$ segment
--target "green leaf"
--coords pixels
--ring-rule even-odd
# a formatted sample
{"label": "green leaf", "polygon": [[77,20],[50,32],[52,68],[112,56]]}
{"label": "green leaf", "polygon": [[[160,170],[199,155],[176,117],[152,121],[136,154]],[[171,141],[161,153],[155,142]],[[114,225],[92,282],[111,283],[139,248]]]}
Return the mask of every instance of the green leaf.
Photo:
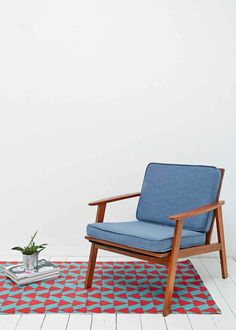
{"label": "green leaf", "polygon": [[32,237],[32,241],[33,241],[37,234],[37,230],[34,235]]}
{"label": "green leaf", "polygon": [[16,250],[23,252],[22,253],[26,255],[31,255],[35,253],[38,253],[46,248],[47,243],[45,243],[38,245],[35,244],[34,239],[37,234],[37,230],[32,237],[28,245],[23,247],[15,247],[11,249]]}
{"label": "green leaf", "polygon": [[45,246],[49,244],[43,243],[45,244],[35,245],[35,247],[40,248],[45,247],[47,247]]}
{"label": "green leaf", "polygon": [[36,238],[37,232],[37,230],[32,237],[31,235],[31,239],[28,245],[29,246],[31,246],[33,243],[35,236]]}
{"label": "green leaf", "polygon": [[13,247],[12,250],[15,250],[23,252],[25,250],[21,247]]}

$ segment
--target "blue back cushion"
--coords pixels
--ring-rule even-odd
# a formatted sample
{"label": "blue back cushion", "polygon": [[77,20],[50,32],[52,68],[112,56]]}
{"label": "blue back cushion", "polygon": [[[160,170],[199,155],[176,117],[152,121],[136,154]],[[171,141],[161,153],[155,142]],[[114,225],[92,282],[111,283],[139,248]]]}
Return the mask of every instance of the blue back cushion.
{"label": "blue back cushion", "polygon": [[[165,225],[175,225],[175,221],[168,220],[169,216],[193,209],[216,201],[221,175],[220,170],[211,166],[189,165],[162,164],[158,163],[152,163],[147,166],[136,214],[138,220],[154,222]],[[202,232],[207,232],[210,228],[213,212],[207,213],[184,220],[184,228]]]}

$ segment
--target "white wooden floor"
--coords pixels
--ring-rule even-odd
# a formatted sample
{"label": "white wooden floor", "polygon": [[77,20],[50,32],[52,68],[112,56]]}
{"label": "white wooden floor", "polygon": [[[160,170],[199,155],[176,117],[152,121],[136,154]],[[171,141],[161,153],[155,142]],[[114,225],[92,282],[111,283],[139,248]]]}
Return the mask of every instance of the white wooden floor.
{"label": "white wooden floor", "polygon": [[[225,280],[221,279],[219,260],[216,258],[190,258],[193,264],[199,273],[210,293],[222,311],[222,315],[179,315],[174,314],[164,318],[159,314],[120,314],[116,315],[112,314],[96,314],[92,315],[72,314],[52,314],[42,315],[38,314],[18,315],[0,315],[0,330],[36,330],[40,329],[45,330],[125,330],[186,330],[191,329],[210,330],[214,329],[227,330],[236,330],[236,258],[228,258],[229,278]],[[50,260],[59,261],[63,260],[67,261],[82,260],[86,258],[79,257],[50,257]],[[118,257],[110,258],[109,260],[133,260],[132,258]],[[0,260],[12,260],[12,258],[1,257]],[[107,258],[100,258],[100,260],[108,260]]]}

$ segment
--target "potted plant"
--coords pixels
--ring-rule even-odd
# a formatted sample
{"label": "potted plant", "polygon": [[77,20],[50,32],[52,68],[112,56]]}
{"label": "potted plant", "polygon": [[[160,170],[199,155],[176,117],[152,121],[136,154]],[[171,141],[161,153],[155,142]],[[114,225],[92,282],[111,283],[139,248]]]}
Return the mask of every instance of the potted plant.
{"label": "potted plant", "polygon": [[38,254],[43,250],[44,250],[47,244],[46,243],[38,245],[35,244],[34,240],[37,234],[37,230],[33,236],[32,236],[30,241],[28,245],[24,247],[13,247],[12,250],[16,250],[22,252],[23,256],[23,259],[24,269],[28,271],[37,271],[38,263]]}

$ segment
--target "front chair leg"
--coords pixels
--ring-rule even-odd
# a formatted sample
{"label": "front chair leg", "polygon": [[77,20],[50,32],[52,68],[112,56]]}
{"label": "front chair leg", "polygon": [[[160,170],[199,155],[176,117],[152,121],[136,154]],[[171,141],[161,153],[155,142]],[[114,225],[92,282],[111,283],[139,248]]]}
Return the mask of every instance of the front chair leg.
{"label": "front chair leg", "polygon": [[98,250],[94,243],[92,243],[90,252],[90,256],[89,259],[87,272],[85,284],[85,289],[89,289],[91,287],[93,278],[94,271],[96,262],[97,254]]}
{"label": "front chair leg", "polygon": [[166,287],[164,305],[163,312],[163,316],[165,317],[170,314],[170,306],[171,304],[174,287],[175,279],[177,264],[177,259],[171,264],[173,265],[169,265],[168,274],[168,278]]}
{"label": "front chair leg", "polygon": [[170,312],[170,306],[171,304],[174,287],[176,271],[178,259],[179,250],[183,225],[183,221],[177,220],[176,225],[175,223],[174,239],[173,237],[172,247],[169,264],[168,265],[168,276],[166,289],[165,294],[164,306],[163,311],[163,317],[167,316]]}

